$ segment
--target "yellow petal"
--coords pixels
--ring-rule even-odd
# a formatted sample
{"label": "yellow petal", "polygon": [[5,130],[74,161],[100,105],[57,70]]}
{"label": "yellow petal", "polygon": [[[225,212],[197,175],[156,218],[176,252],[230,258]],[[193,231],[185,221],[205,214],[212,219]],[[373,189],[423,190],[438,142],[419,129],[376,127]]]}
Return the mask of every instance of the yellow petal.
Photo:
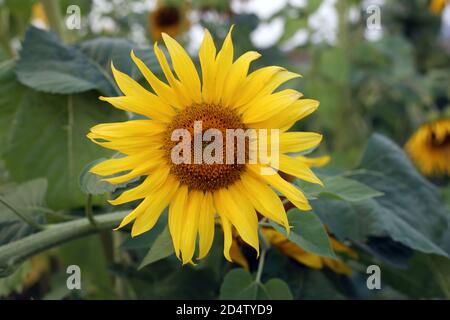
{"label": "yellow petal", "polygon": [[134,188],[128,190],[122,193],[119,197],[114,200],[108,201],[113,205],[117,205],[125,203],[144,198],[151,195],[154,191],[161,187],[166,180],[169,174],[170,168],[169,166],[163,166],[158,168],[150,175],[138,186]]}
{"label": "yellow petal", "polygon": [[227,76],[222,94],[222,106],[233,106],[239,96],[238,92],[240,91],[247,75],[249,67],[251,62],[257,59],[261,56],[258,52],[251,51],[247,52],[238,58],[235,63],[233,63],[229,72]]}
{"label": "yellow petal", "polygon": [[193,101],[188,91],[180,81],[176,79],[170,67],[166,57],[162,50],[158,46],[155,41],[154,50],[155,54],[160,64],[164,74],[171,87],[175,90],[178,99],[183,107],[185,107],[192,104]]}
{"label": "yellow petal", "polygon": [[101,124],[94,126],[89,130],[96,135],[101,138],[107,139],[114,138],[120,138],[138,136],[149,136],[156,135],[162,133],[166,131],[166,126],[162,123],[157,121],[151,120],[132,120],[128,121],[116,123],[109,123]]}
{"label": "yellow petal", "polygon": [[196,245],[196,239],[198,230],[199,222],[199,217],[201,205],[204,197],[202,191],[192,190],[188,197],[188,205],[185,209],[185,215],[183,219],[183,224],[182,237],[180,241],[180,247],[183,264],[192,262],[192,258],[194,254]]}
{"label": "yellow petal", "polygon": [[[224,235],[224,246],[223,253],[225,257],[228,261],[233,262],[233,261],[230,255],[230,251],[232,246],[233,239],[232,232],[232,226],[230,222],[226,217],[225,215],[220,214],[220,210],[219,212],[223,231]],[[216,198],[216,194],[214,192],[214,199]]]}
{"label": "yellow petal", "polygon": [[177,98],[175,91],[169,86],[154,75],[152,71],[145,65],[145,63],[134,54],[134,51],[131,51],[131,56],[133,60],[145,78],[156,93],[160,97],[168,104],[173,106],[177,108],[181,108],[182,107],[180,103]]}
{"label": "yellow petal", "polygon": [[123,175],[122,175],[115,177],[105,179],[101,180],[104,181],[108,182],[112,184],[118,184],[122,183],[127,182],[135,178],[139,177],[143,175],[147,175],[151,173],[151,170],[161,165],[162,165],[162,161],[160,159],[156,160],[157,159],[152,159],[152,161],[147,161],[140,164],[129,172]]}
{"label": "yellow petal", "polygon": [[174,69],[177,75],[180,80],[188,90],[191,95],[192,99],[197,103],[201,103],[201,86],[199,76],[194,64],[189,56],[180,44],[168,35],[163,32],[162,36],[171,57]]}
{"label": "yellow petal", "polygon": [[303,193],[293,185],[285,180],[277,173],[270,175],[262,175],[261,172],[262,166],[258,165],[247,165],[247,167],[253,175],[265,181],[280,192],[292,203],[298,208],[305,211],[312,210],[307,199]]}
{"label": "yellow petal", "polygon": [[214,193],[214,203],[217,210],[221,216],[225,216],[234,225],[242,239],[251,246],[259,253],[258,222],[255,210],[249,201],[240,194],[236,187],[231,186],[227,189],[220,189]]}
{"label": "yellow petal", "polygon": [[230,256],[233,262],[237,263],[238,264],[244,268],[244,269],[249,270],[249,265],[247,260],[241,250],[237,240],[233,238],[232,244],[230,250]]}
{"label": "yellow petal", "polygon": [[216,59],[216,48],[213,40],[211,35],[208,30],[205,29],[204,33],[204,37],[199,51],[199,58],[201,66],[202,72],[202,92],[203,100],[207,103],[212,103],[215,91],[215,87],[216,65],[215,61]]}
{"label": "yellow petal", "polygon": [[168,221],[169,229],[172,239],[175,253],[179,259],[180,257],[180,240],[182,237],[182,229],[184,221],[184,214],[187,207],[188,195],[188,187],[185,185],[181,185],[177,193],[171,203],[169,209]]}
{"label": "yellow petal", "polygon": [[229,31],[224,41],[223,45],[221,49],[217,55],[216,63],[217,73],[216,71],[215,89],[215,93],[213,103],[219,104],[222,98],[222,94],[226,79],[233,62],[234,47],[232,42],[231,35],[233,29],[233,25]]}
{"label": "yellow petal", "polygon": [[214,236],[215,226],[215,210],[212,195],[210,192],[206,192],[202,202],[199,220],[199,259],[205,257],[209,251],[212,245]]}
{"label": "yellow petal", "polygon": [[110,140],[106,137],[97,135],[91,132],[87,136],[91,141],[105,148],[115,150],[125,154],[137,153],[143,150],[158,149],[162,147],[164,139],[164,135],[158,135],[150,137],[146,136],[140,136],[131,138],[111,138],[111,141],[101,141],[104,140]]}
{"label": "yellow petal", "polygon": [[293,103],[290,107],[286,109],[284,113],[279,113],[275,115],[270,119],[264,121],[248,124],[249,127],[258,128],[277,128],[282,131],[286,131],[291,127],[298,121],[304,118],[309,115],[317,109],[319,105],[319,101],[308,99],[302,99]]}
{"label": "yellow petal", "polygon": [[146,210],[150,203],[150,197],[148,197],[142,201],[133,211],[124,218],[119,226],[115,229],[113,230],[117,230],[122,228],[127,225],[134,220],[139,216]]}
{"label": "yellow petal", "polygon": [[320,143],[322,139],[322,135],[320,134],[309,132],[286,132],[280,134],[280,141],[279,145],[281,153],[289,153],[300,152],[308,150],[317,147]]}
{"label": "yellow petal", "polygon": [[289,72],[283,68],[276,66],[271,66],[256,70],[248,76],[242,89],[242,92],[239,98],[235,103],[235,107],[243,111],[244,111],[257,100],[270,94],[280,85],[284,82],[300,76],[297,74]]}
{"label": "yellow petal", "polygon": [[267,96],[254,102],[250,104],[251,106],[243,113],[242,118],[243,123],[252,123],[264,121],[270,119],[275,115],[283,112],[296,101],[300,98],[302,94],[297,91],[291,89],[287,89]]}
{"label": "yellow petal", "polygon": [[241,193],[246,195],[258,212],[286,228],[287,232],[289,232],[289,226],[287,216],[281,200],[275,192],[261,180],[255,178],[248,173],[244,173],[241,178],[241,179],[236,185],[240,187]]}
{"label": "yellow petal", "polygon": [[260,97],[259,94],[264,87],[272,76],[285,69],[277,66],[270,66],[258,69],[248,75],[243,86],[242,91],[240,95],[234,105],[236,108],[241,107],[245,105],[252,100]]}
{"label": "yellow petal", "polygon": [[90,169],[92,173],[103,176],[107,176],[126,171],[130,170],[141,165],[144,160],[153,158],[159,153],[152,150],[147,150],[138,154],[128,156],[120,158],[109,159],[102,162],[96,165]]}
{"label": "yellow petal", "polygon": [[105,101],[111,104],[115,107],[119,109],[143,115],[152,119],[158,120],[164,122],[168,122],[174,117],[175,113],[171,107],[156,96],[147,91],[139,96],[131,96],[109,97],[100,97],[100,100]]}
{"label": "yellow petal", "polygon": [[179,184],[178,180],[170,176],[164,185],[150,196],[143,201],[149,199],[149,203],[147,207],[143,213],[137,216],[132,228],[132,236],[134,237],[139,235],[151,229],[155,225],[163,210],[167,207],[178,188]]}
{"label": "yellow petal", "polygon": [[305,181],[317,184],[323,186],[323,184],[317,176],[313,172],[308,165],[307,165],[295,158],[282,154],[279,159],[279,169],[284,172],[288,174],[296,177]]}
{"label": "yellow petal", "polygon": [[310,167],[322,167],[326,165],[330,162],[331,158],[330,156],[325,156],[314,158],[310,158],[303,156],[295,156],[297,157],[295,158],[304,163]]}

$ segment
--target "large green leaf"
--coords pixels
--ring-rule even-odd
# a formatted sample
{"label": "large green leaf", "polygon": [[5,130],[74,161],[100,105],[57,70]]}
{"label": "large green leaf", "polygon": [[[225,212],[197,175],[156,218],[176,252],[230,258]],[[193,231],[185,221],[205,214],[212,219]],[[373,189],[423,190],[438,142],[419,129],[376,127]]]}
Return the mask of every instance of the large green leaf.
{"label": "large green leaf", "polygon": [[305,182],[302,180],[298,179],[294,182],[310,197],[326,196],[328,197],[340,199],[351,202],[364,200],[384,195],[382,193],[358,181],[341,176],[327,176],[322,179],[324,186],[321,186]]}
{"label": "large green leaf", "polygon": [[271,279],[264,284],[256,281],[248,271],[239,268],[231,270],[225,277],[220,290],[220,298],[225,300],[229,299],[234,300],[292,300],[293,297],[288,285],[282,279]]}
{"label": "large green leaf", "polygon": [[131,58],[130,54],[133,49],[136,55],[143,60],[148,67],[155,73],[160,73],[162,70],[156,57],[152,49],[148,48],[144,49],[140,48],[136,49],[133,43],[125,39],[122,39],[101,37],[82,42],[79,46],[82,52],[109,73],[111,60],[113,62],[116,68],[138,80],[142,76]]}
{"label": "large green leaf", "polygon": [[148,265],[165,258],[173,254],[174,252],[171,236],[167,226],[158,236],[154,242],[146,256],[144,258],[139,267],[141,269]]}
{"label": "large green leaf", "polygon": [[15,62],[11,60],[0,63],[0,114],[0,156],[4,154],[7,146],[10,141],[10,128],[14,125],[18,110],[17,105],[21,102],[23,91],[23,87],[16,81],[16,77],[13,70]]}
{"label": "large green leaf", "polygon": [[[98,123],[118,121],[126,119],[124,113],[98,101],[97,95],[92,92],[68,96],[39,93],[23,87],[19,100],[0,103],[0,120],[5,115],[9,119],[10,127],[6,134],[8,138],[6,145],[2,145],[2,151],[5,155],[5,165],[13,180],[21,182],[40,177],[46,177],[49,183],[48,204],[54,208],[65,208],[79,206],[84,203],[84,196],[78,186],[77,179],[79,173],[86,164],[101,157],[111,153],[90,142],[86,137],[89,128]],[[8,95],[9,87],[7,81],[15,81],[9,77],[12,69],[8,69],[9,76],[0,78],[0,96]]]}
{"label": "large green leaf", "polygon": [[0,194],[1,200],[7,204],[0,202],[0,245],[2,245],[22,238],[33,232],[33,229],[13,212],[9,207],[13,208],[21,214],[37,222],[43,222],[42,210],[39,209],[45,208],[45,197],[47,189],[47,181],[44,179],[37,179],[22,184],[11,190],[3,194]]}
{"label": "large green leaf", "polygon": [[441,200],[436,188],[418,173],[402,150],[388,139],[380,135],[374,135],[370,140],[368,146],[361,163],[359,173],[352,177],[376,190],[383,192],[384,196],[352,203],[336,200],[321,198],[313,203],[313,207],[323,220],[338,237],[349,238],[356,241],[364,241],[368,235],[379,236],[388,236],[394,240],[410,248],[426,253],[432,253],[447,256],[444,238],[448,229],[448,222],[446,209]]}
{"label": "large green leaf", "polygon": [[43,92],[64,94],[77,93],[96,89],[107,95],[114,95],[116,92],[115,86],[112,80],[101,66],[81,52],[78,48],[63,44],[55,34],[34,27],[30,27],[27,32],[20,53],[20,58],[18,62],[16,72],[19,80],[24,84],[30,87]]}
{"label": "large green leaf", "polygon": [[[335,255],[331,247],[330,241],[324,226],[317,215],[313,212],[302,212],[294,207],[287,214],[289,223],[292,227],[291,231],[289,235],[289,239],[305,250],[317,254],[317,255],[335,258]],[[271,223],[275,229],[276,229],[280,232],[285,233],[284,229],[275,223]]]}
{"label": "large green leaf", "polygon": [[81,171],[79,177],[79,184],[82,191],[87,194],[96,195],[113,192],[120,186],[118,185],[113,185],[106,181],[102,181],[103,177],[90,172],[89,170],[97,164],[106,160],[106,158],[102,158],[94,161],[86,165]]}

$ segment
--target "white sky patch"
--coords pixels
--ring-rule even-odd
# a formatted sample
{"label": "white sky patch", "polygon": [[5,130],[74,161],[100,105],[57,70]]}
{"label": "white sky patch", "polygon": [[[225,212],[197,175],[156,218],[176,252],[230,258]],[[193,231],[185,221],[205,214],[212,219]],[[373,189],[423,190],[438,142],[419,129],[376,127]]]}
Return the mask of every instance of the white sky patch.
{"label": "white sky patch", "polygon": [[197,24],[192,25],[188,32],[188,39],[189,37],[188,45],[186,49],[191,56],[195,56],[197,54],[200,47],[203,39],[204,27],[201,25],[197,23]]}
{"label": "white sky patch", "polygon": [[312,30],[311,39],[312,43],[318,43],[325,42],[329,44],[334,44],[336,40],[338,28],[338,15],[337,11],[335,7],[336,0],[324,0],[318,9],[309,17],[308,22],[308,27]]}
{"label": "white sky patch", "polygon": [[352,6],[349,8],[348,17],[348,18],[351,23],[355,23],[359,21],[361,17],[360,10],[360,8],[356,6]]}
{"label": "white sky patch", "polygon": [[146,11],[150,11],[156,8],[156,0],[145,0],[141,2],[132,2],[131,5],[131,11],[137,13],[145,12]]}
{"label": "white sky patch", "polygon": [[308,0],[289,0],[289,4],[297,8],[303,8],[307,6],[308,2]]}
{"label": "white sky patch", "polygon": [[258,48],[267,48],[272,46],[276,44],[283,34],[284,30],[284,20],[282,17],[278,17],[267,23],[260,23],[258,27],[250,34],[251,42]]}
{"label": "white sky patch", "polygon": [[286,6],[288,0],[248,0],[244,1],[240,0],[231,0],[231,7],[234,12],[241,14],[245,13],[246,14],[252,14],[250,13],[256,14],[259,18],[263,20],[267,20]]}
{"label": "white sky patch", "polygon": [[450,41],[450,5],[448,4],[447,4],[442,13],[442,21],[441,32],[442,38],[446,40],[446,41]]}
{"label": "white sky patch", "polygon": [[309,33],[307,29],[300,29],[289,39],[282,44],[281,46],[281,50],[286,52],[294,49],[307,43],[309,38]]}

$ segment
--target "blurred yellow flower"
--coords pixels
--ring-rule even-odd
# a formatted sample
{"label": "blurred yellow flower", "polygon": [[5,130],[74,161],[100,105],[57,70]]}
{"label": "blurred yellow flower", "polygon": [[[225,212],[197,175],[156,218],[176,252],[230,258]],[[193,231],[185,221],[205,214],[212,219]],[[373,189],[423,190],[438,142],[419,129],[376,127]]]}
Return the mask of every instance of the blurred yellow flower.
{"label": "blurred yellow flower", "polygon": [[[271,228],[263,228],[262,231],[267,240],[273,247],[277,249],[285,255],[310,268],[316,269],[320,269],[327,267],[336,273],[349,275],[352,271],[349,266],[340,260],[320,256],[306,251],[291,241],[283,234]],[[248,269],[248,263],[245,257],[242,253],[237,239],[235,239],[232,248],[231,253],[233,261],[245,268]],[[331,245],[334,251],[336,252],[345,254],[350,257],[356,259],[358,255],[353,250],[331,237],[330,236]]]}
{"label": "blurred yellow flower", "polygon": [[441,119],[436,121],[422,125],[412,136],[406,144],[405,149],[419,169],[423,174],[428,176],[445,174],[450,175],[450,119]]}
{"label": "blurred yellow flower", "polygon": [[[257,212],[288,229],[289,225],[283,204],[274,189],[281,193],[294,205],[301,210],[311,210],[309,202],[302,192],[275,172],[266,176],[264,169],[271,170],[271,164],[255,163],[175,163],[172,158],[172,152],[178,143],[171,138],[176,129],[186,130],[189,138],[195,139],[195,121],[203,123],[202,133],[210,129],[217,129],[221,132],[227,129],[277,129],[279,133],[279,170],[312,183],[322,184],[304,161],[288,155],[305,151],[317,146],[322,138],[321,134],[305,132],[286,132],[291,126],[316,110],[319,101],[300,98],[303,94],[290,89],[274,92],[282,83],[300,76],[279,67],[273,66],[260,69],[247,75],[251,62],[261,56],[256,52],[247,52],[233,62],[233,46],[230,30],[218,54],[210,33],[206,29],[199,53],[202,83],[194,64],[182,46],[166,34],[162,35],[172,61],[177,78],[169,66],[166,56],[155,42],[154,50],[169,84],[160,81],[132,51],[131,56],[155,93],[148,91],[130,77],[111,66],[115,79],[124,96],[100,98],[118,108],[143,115],[149,119],[98,125],[92,128],[88,136],[93,142],[126,155],[125,157],[107,160],[92,168],[91,172],[104,176],[125,173],[105,180],[116,185],[144,175],[146,179],[138,186],[123,193],[110,203],[118,205],[140,199],[144,200],[121,222],[119,229],[133,222],[132,236],[137,236],[153,228],[164,209],[168,207],[168,226],[171,234],[176,255],[185,263],[191,262],[196,248],[196,240],[199,235],[199,259],[205,256],[211,248],[214,235],[215,215],[219,215],[224,233],[224,256],[231,261],[232,227],[236,229],[242,239],[259,253],[258,224]],[[191,148],[189,154],[195,154],[197,149]],[[226,141],[222,150],[228,150]]]}
{"label": "blurred yellow flower", "polygon": [[49,24],[47,16],[43,7],[41,3],[37,3],[32,6],[32,8],[31,21],[35,24],[48,27]]}
{"label": "blurred yellow flower", "polygon": [[179,4],[167,4],[163,1],[158,1],[156,9],[152,11],[149,15],[149,31],[153,41],[159,41],[162,37],[162,33],[165,33],[173,37],[177,36],[188,27],[189,24],[186,13],[186,8],[183,3]]}
{"label": "blurred yellow flower", "polygon": [[432,0],[430,4],[430,11],[435,14],[440,14],[443,10],[447,4],[448,0]]}

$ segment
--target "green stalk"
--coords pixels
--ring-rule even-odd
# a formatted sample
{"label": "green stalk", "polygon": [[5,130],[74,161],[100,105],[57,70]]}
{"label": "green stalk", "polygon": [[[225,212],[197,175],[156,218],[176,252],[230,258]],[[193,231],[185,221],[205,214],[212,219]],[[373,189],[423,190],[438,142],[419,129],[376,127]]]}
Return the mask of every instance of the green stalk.
{"label": "green stalk", "polygon": [[92,226],[88,218],[84,218],[73,221],[65,222],[48,226],[45,230],[31,235],[22,239],[12,242],[0,247],[0,277],[13,271],[12,267],[17,264],[36,254],[74,239],[80,238],[97,232],[101,230],[107,230],[116,227],[129,212],[127,211],[122,211],[113,213],[100,215],[96,218],[97,227]]}
{"label": "green stalk", "polygon": [[41,0],[41,3],[43,7],[50,25],[50,28],[55,32],[64,40],[66,40],[62,14],[61,13],[61,9],[58,0]]}
{"label": "green stalk", "polygon": [[260,239],[261,246],[261,250],[260,257],[258,263],[258,267],[255,279],[257,283],[261,283],[261,279],[263,272],[265,261],[266,254],[269,249],[270,249],[270,245],[262,232],[262,226],[260,225],[258,230]]}
{"label": "green stalk", "polygon": [[23,214],[17,210],[4,199],[4,198],[0,196],[0,203],[2,204],[9,209],[22,220],[29,225],[34,229],[38,231],[45,229],[45,226],[41,225],[37,223],[32,219],[26,215]]}
{"label": "green stalk", "polygon": [[93,227],[97,227],[97,224],[94,218],[92,204],[92,194],[88,194],[85,207],[85,212],[86,216]]}

